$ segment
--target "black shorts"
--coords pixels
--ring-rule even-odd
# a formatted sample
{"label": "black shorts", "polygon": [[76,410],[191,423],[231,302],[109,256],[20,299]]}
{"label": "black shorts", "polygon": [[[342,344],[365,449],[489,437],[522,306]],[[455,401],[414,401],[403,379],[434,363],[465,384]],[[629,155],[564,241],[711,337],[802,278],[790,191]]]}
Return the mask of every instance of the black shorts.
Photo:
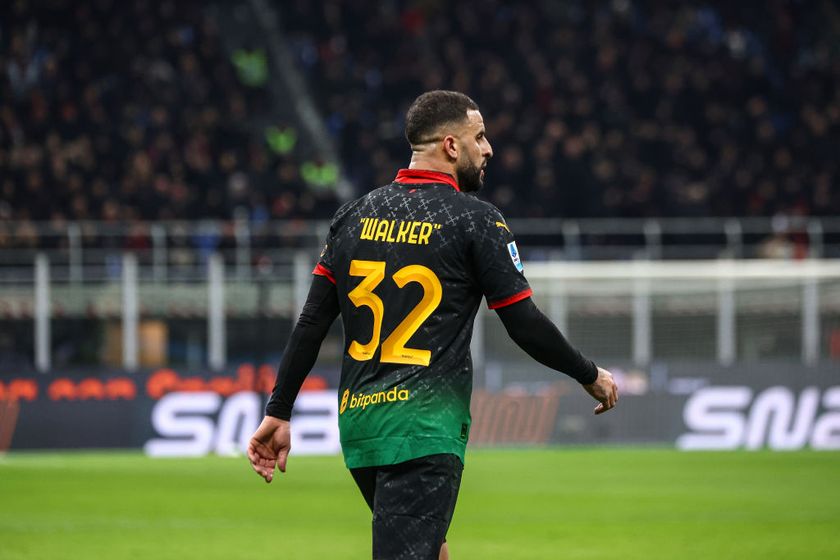
{"label": "black shorts", "polygon": [[463,465],[459,457],[451,454],[438,454],[424,457],[393,465],[351,469],[351,473],[372,512],[373,556],[374,560],[437,560],[453,515],[460,485]]}

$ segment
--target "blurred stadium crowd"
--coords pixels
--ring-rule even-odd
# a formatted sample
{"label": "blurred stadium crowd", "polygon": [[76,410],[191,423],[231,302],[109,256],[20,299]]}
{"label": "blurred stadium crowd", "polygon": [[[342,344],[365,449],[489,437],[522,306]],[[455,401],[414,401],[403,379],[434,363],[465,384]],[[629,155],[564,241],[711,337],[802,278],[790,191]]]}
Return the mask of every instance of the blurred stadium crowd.
{"label": "blurred stadium crowd", "polygon": [[[495,154],[485,195],[510,217],[831,215],[840,212],[840,9],[834,2],[786,0],[727,2],[714,0],[673,3],[641,0],[508,2],[496,0],[472,2],[341,0],[291,0],[276,4],[288,44],[340,152],[343,173],[359,193],[388,181],[409,160],[401,122],[409,102],[424,89],[451,88],[469,93],[481,105]],[[245,45],[231,56],[221,47],[217,22],[206,16],[204,3],[100,0],[90,2],[9,0],[0,7],[0,220],[64,222],[73,219],[125,221],[231,217],[241,207],[252,220],[328,217],[340,203],[333,191],[334,174],[319,182],[294,148],[295,128],[270,127],[263,117],[274,103],[265,85],[275,71],[264,51]]]}
{"label": "blurred stadium crowd", "polygon": [[[32,221],[99,220],[109,222],[211,218],[230,218],[235,207],[249,208],[252,219],[328,217],[337,204],[328,196],[326,208],[308,193],[294,150],[294,131],[266,125],[260,118],[268,103],[265,87],[267,67],[264,53],[251,58],[245,49],[227,56],[221,48],[217,25],[204,14],[204,5],[198,2],[94,1],[55,0],[46,2],[11,1],[0,6],[2,80],[0,86],[0,218]],[[27,239],[26,227],[16,235]]]}
{"label": "blurred stadium crowd", "polygon": [[778,213],[822,215],[840,211],[837,156],[840,143],[840,8],[833,2],[766,1],[724,2],[668,2],[617,0],[606,2],[442,2],[402,3],[367,1],[299,2],[285,11],[284,22],[291,29],[299,60],[314,84],[330,127],[340,139],[346,171],[359,186],[384,183],[407,156],[401,134],[403,110],[418,91],[448,87],[471,93],[481,106],[497,156],[488,176],[490,198],[511,216],[766,216]]}

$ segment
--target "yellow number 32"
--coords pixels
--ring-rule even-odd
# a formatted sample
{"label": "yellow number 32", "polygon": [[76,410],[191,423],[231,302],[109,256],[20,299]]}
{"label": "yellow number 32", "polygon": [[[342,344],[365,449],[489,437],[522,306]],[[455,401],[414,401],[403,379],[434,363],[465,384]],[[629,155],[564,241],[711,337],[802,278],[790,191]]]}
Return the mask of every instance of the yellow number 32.
{"label": "yellow number 32", "polygon": [[[422,265],[408,265],[399,270],[391,277],[400,289],[410,282],[418,282],[423,287],[423,298],[382,343],[380,362],[428,366],[431,358],[431,351],[406,347],[405,345],[426,319],[434,312],[442,299],[442,287],[440,281],[432,270]],[[350,344],[348,354],[357,361],[371,360],[379,344],[384,313],[384,303],[373,291],[385,277],[385,262],[375,261],[353,260],[350,264],[349,275],[364,277],[357,287],[348,293],[348,297],[356,307],[364,306],[369,308],[373,315],[373,331],[370,341],[364,344],[354,340]]]}

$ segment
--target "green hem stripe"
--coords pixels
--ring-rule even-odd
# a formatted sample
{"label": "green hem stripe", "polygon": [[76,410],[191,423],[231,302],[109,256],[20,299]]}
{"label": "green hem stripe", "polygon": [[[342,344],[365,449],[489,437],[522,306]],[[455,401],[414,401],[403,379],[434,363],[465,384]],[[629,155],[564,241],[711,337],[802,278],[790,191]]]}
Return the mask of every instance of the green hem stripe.
{"label": "green hem stripe", "polygon": [[455,454],[464,462],[466,445],[466,441],[454,438],[411,436],[391,437],[375,438],[356,441],[342,441],[345,464],[350,469],[366,467],[396,464],[428,455],[447,453]]}

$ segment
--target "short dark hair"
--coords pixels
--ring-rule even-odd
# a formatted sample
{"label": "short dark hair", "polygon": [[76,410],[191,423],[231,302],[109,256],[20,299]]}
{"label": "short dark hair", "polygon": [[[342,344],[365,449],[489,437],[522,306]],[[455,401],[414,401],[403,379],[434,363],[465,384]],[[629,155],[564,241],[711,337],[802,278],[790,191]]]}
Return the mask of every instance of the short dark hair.
{"label": "short dark hair", "polygon": [[405,134],[406,138],[411,145],[421,144],[430,141],[434,132],[443,124],[466,121],[468,110],[478,110],[478,105],[467,95],[455,91],[435,90],[424,93],[416,98],[409,108],[406,115]]}

